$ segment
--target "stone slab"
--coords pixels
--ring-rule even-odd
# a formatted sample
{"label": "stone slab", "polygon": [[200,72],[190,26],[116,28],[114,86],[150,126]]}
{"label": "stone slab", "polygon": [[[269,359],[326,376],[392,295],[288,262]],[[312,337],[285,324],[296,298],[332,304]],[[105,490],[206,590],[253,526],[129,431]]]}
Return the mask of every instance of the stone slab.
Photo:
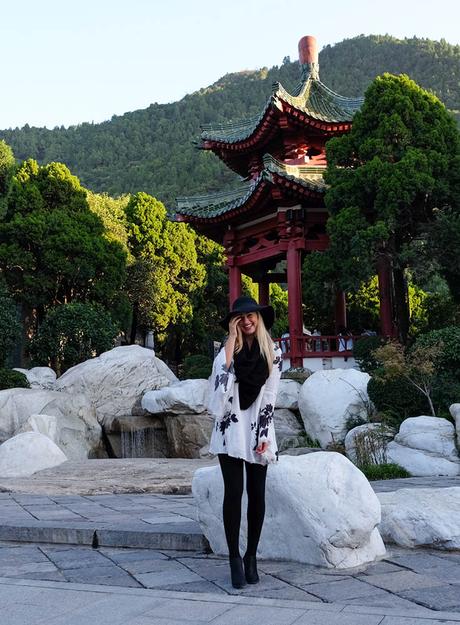
{"label": "stone slab", "polygon": [[160,493],[165,494],[190,493],[193,474],[197,468],[218,464],[217,459],[192,459],[170,458],[166,459],[148,458],[136,458],[134,459],[90,459],[82,461],[69,461],[57,467],[38,472],[28,478],[0,478],[0,491],[19,493],[34,493],[38,495],[84,495],[136,493]]}
{"label": "stone slab", "polygon": [[14,525],[0,524],[0,540],[25,542],[65,543],[69,544],[92,545],[94,540],[94,528],[88,527],[62,527],[38,522],[34,524],[20,525],[18,524]]}
{"label": "stone slab", "polygon": [[98,541],[98,545],[108,547],[121,547],[157,549],[176,549],[192,551],[198,551],[209,549],[206,539],[201,533],[172,532],[152,531],[135,531],[112,529],[101,529],[96,532]]}
{"label": "stone slab", "polygon": [[381,574],[367,575],[363,578],[368,583],[380,588],[396,593],[406,590],[417,589],[425,589],[435,587],[444,586],[443,582],[421,574],[406,570]]}

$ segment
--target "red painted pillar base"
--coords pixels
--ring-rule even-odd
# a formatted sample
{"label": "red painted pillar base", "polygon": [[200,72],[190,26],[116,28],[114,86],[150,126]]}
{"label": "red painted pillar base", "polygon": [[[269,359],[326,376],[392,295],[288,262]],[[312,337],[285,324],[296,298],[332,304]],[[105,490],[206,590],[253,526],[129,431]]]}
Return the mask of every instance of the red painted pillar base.
{"label": "red painted pillar base", "polygon": [[301,286],[301,251],[296,248],[294,242],[290,242],[287,253],[287,271],[288,293],[288,312],[291,358],[291,367],[302,367],[303,363],[302,352],[302,341],[300,340],[303,335],[303,320],[302,309]]}
{"label": "red painted pillar base", "polygon": [[270,298],[269,295],[269,283],[266,279],[262,281],[258,282],[258,296],[259,304],[265,306],[269,305]]}
{"label": "red painted pillar base", "polygon": [[335,326],[337,335],[343,327],[347,328],[346,297],[344,291],[338,291],[336,295],[335,308]]}
{"label": "red painted pillar base", "polygon": [[378,282],[379,290],[380,312],[380,329],[382,336],[394,338],[395,334],[395,328],[393,322],[393,317],[391,293],[391,269],[389,260],[386,256],[381,255],[378,261]]}

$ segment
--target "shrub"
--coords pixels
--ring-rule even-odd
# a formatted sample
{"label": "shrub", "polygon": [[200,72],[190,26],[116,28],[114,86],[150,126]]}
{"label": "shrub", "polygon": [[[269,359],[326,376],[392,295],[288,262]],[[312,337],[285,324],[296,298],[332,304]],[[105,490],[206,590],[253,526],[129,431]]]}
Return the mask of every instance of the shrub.
{"label": "shrub", "polygon": [[349,416],[346,420],[345,424],[345,428],[347,432],[357,427],[366,423],[367,423],[366,419],[359,415],[352,415],[354,416]]}
{"label": "shrub", "polygon": [[379,364],[373,355],[374,350],[383,345],[386,341],[382,337],[376,336],[365,336],[356,341],[355,341],[353,349],[353,356],[362,371],[371,374],[379,365]]}
{"label": "shrub", "polygon": [[86,303],[71,303],[59,306],[51,310],[40,327],[37,334],[29,343],[29,351],[34,364],[51,366],[59,375],[72,366],[112,348],[117,335],[118,330],[109,313],[99,305],[94,305]]}
{"label": "shrub", "polygon": [[207,379],[211,375],[212,367],[212,360],[207,356],[198,354],[185,357],[184,362],[183,375],[185,379]]}
{"label": "shrub", "polygon": [[436,408],[438,416],[449,416],[448,408],[452,403],[460,402],[460,327],[456,326],[450,326],[445,328],[431,331],[418,337],[414,346],[418,348],[429,348],[435,345],[442,344],[442,348],[435,364],[436,368],[436,373],[433,385],[433,402]]}
{"label": "shrub", "polygon": [[30,388],[30,385],[25,374],[11,369],[0,368],[0,390],[4,390],[12,388]]}
{"label": "shrub", "polygon": [[381,378],[373,377],[369,380],[367,388],[369,398],[373,403],[379,413],[384,413],[384,420],[387,424],[398,428],[402,421],[409,417],[419,416],[426,413],[429,414],[429,407],[428,403],[422,394],[407,380],[401,376],[389,380]]}
{"label": "shrub", "polygon": [[374,429],[367,429],[354,435],[354,444],[356,460],[357,467],[372,465],[386,464],[387,460],[387,447],[388,441],[392,439],[394,435],[384,424]]}
{"label": "shrub", "polygon": [[369,481],[378,480],[406,478],[411,477],[411,474],[405,469],[397,464],[390,463],[386,464],[373,464],[361,466],[360,469]]}

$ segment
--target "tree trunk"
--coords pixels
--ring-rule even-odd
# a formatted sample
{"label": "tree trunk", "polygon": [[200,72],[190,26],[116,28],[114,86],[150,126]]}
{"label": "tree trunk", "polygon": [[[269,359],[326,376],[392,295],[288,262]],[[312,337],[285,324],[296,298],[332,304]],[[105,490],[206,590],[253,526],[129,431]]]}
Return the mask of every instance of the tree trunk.
{"label": "tree trunk", "polygon": [[133,306],[132,321],[131,326],[130,339],[129,343],[131,344],[135,344],[136,340],[138,324],[138,313],[139,305],[136,301]]}
{"label": "tree trunk", "polygon": [[406,344],[409,330],[409,325],[410,317],[407,285],[403,269],[397,267],[393,267],[393,279],[394,299],[395,315],[399,341],[403,344]]}

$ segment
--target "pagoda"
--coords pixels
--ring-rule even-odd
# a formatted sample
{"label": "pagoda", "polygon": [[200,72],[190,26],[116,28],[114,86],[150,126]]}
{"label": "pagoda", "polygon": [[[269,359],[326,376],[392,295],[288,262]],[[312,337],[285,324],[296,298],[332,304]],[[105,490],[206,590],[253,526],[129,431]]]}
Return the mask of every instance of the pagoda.
{"label": "pagoda", "polygon": [[[289,344],[286,356],[290,358],[291,366],[301,366],[304,357],[313,355],[303,331],[301,284],[301,267],[304,256],[313,250],[324,251],[329,244],[326,228],[328,214],[324,204],[325,184],[323,178],[326,162],[325,144],[330,138],[350,132],[353,117],[363,103],[363,98],[348,98],[337,94],[322,83],[319,77],[318,51],[315,38],[307,35],[298,42],[301,79],[297,88],[291,94],[279,83],[274,84],[271,96],[258,116],[234,122],[202,126],[199,148],[211,151],[246,181],[238,189],[199,196],[177,198],[176,220],[190,223],[194,229],[224,246],[229,274],[229,305],[241,294],[241,273],[249,276],[258,283],[260,304],[269,304],[269,282],[287,283],[288,293]],[[345,294],[337,293],[335,309],[336,333],[340,326],[346,326]],[[330,355],[338,351],[337,341],[321,340],[319,350]],[[390,315],[386,322],[391,324],[391,313],[384,305],[384,312]],[[380,293],[385,299],[386,295],[382,286]]]}

